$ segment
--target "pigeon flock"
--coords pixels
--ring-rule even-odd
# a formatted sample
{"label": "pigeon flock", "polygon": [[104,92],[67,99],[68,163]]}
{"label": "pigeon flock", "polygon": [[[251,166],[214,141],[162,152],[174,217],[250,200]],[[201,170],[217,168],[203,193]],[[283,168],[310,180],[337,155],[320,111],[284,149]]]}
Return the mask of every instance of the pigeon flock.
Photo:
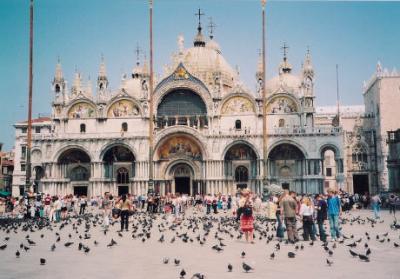
{"label": "pigeon flock", "polygon": [[[113,273],[118,278],[156,278],[266,278],[265,274],[291,274],[296,274],[296,269],[306,272],[318,270],[323,274],[343,272],[347,269],[352,278],[357,278],[356,270],[364,271],[358,278],[400,278],[400,266],[398,262],[400,254],[400,225],[387,215],[386,220],[377,220],[367,217],[369,212],[365,211],[343,215],[341,221],[343,236],[338,242],[302,241],[290,245],[285,239],[276,239],[276,224],[261,216],[256,217],[254,233],[255,244],[244,243],[236,218],[226,214],[212,215],[197,214],[190,211],[178,223],[170,216],[163,214],[138,213],[131,217],[128,232],[119,232],[119,220],[114,220],[109,227],[105,228],[102,223],[103,217],[99,214],[87,214],[83,216],[72,217],[59,223],[50,223],[45,220],[33,221],[0,220],[0,256],[2,260],[0,267],[0,278],[44,278],[47,269],[56,270],[63,266],[67,274],[91,265],[97,278],[108,277],[105,271],[114,266]],[[131,274],[146,274],[146,277],[132,277]],[[299,235],[303,230],[299,224]],[[21,270],[28,267],[26,274]],[[381,267],[381,271],[376,270],[376,266]],[[376,272],[386,272],[378,276]],[[64,278],[81,278],[76,276]]]}

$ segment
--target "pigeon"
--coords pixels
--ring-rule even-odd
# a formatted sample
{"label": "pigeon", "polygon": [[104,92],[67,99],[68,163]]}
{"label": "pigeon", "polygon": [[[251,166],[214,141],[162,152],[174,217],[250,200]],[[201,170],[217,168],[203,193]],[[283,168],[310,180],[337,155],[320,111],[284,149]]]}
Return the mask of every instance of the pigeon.
{"label": "pigeon", "polygon": [[163,258],[163,262],[164,264],[168,264],[169,262],[169,258]]}
{"label": "pigeon", "polygon": [[5,249],[7,246],[7,244],[2,245],[0,246],[0,250],[5,250]]}
{"label": "pigeon", "polygon": [[371,251],[369,247],[366,251],[366,255],[369,256],[371,253]]}
{"label": "pigeon", "polygon": [[40,258],[40,265],[45,265],[46,263],[46,259],[42,258]]}
{"label": "pigeon", "polygon": [[242,250],[241,257],[244,258],[246,254],[244,251],[243,252]]}
{"label": "pigeon", "polygon": [[275,257],[275,254],[274,251],[271,255],[270,253],[270,258],[272,261]]}
{"label": "pigeon", "polygon": [[395,242],[392,243],[394,243],[394,247],[398,248],[400,245]]}
{"label": "pigeon", "polygon": [[357,255],[359,256],[360,260],[367,262],[369,262],[369,260],[368,256],[366,256],[361,254]]}
{"label": "pigeon", "polygon": [[352,256],[355,257],[359,255],[350,249],[349,251]]}
{"label": "pigeon", "polygon": [[18,249],[15,254],[18,259],[20,257],[20,253]]}
{"label": "pigeon", "polygon": [[52,250],[50,251],[54,251],[56,249],[56,245],[54,244],[53,244],[50,249]]}
{"label": "pigeon", "polygon": [[195,273],[191,278],[192,279],[204,279],[205,278],[203,274],[199,273]]}
{"label": "pigeon", "polygon": [[253,268],[244,262],[243,261],[242,266],[243,270],[247,273],[248,272],[251,270],[253,270]]}
{"label": "pigeon", "polygon": [[233,266],[229,263],[227,267],[228,268],[228,272],[232,272],[233,268]]}
{"label": "pigeon", "polygon": [[186,274],[186,272],[183,268],[180,273],[180,278],[184,278]]}
{"label": "pigeon", "polygon": [[73,244],[75,243],[72,242],[68,242],[64,244],[65,247],[69,247]]}
{"label": "pigeon", "polygon": [[331,266],[333,263],[333,261],[331,261],[328,259],[326,259],[326,262],[328,266]]}
{"label": "pigeon", "polygon": [[295,258],[295,256],[296,254],[292,252],[288,252],[288,257],[291,258]]}
{"label": "pigeon", "polygon": [[180,260],[178,259],[174,259],[174,263],[177,267],[180,263]]}

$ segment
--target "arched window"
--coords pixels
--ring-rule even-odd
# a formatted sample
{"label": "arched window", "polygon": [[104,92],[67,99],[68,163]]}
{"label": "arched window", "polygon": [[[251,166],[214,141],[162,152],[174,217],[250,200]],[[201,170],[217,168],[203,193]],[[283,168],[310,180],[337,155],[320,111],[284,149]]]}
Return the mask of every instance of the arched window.
{"label": "arched window", "polygon": [[129,173],[127,169],[125,168],[119,168],[117,172],[117,183],[120,184],[128,184],[129,182]]}
{"label": "arched window", "polygon": [[235,181],[238,182],[247,182],[248,180],[248,169],[246,167],[242,166],[238,166],[235,171]]}
{"label": "arched window", "polygon": [[241,130],[242,126],[241,125],[241,120],[236,120],[235,123],[235,129],[237,130]]}
{"label": "arched window", "polygon": [[86,131],[86,125],[84,124],[80,124],[80,131],[81,133],[85,133]]}
{"label": "arched window", "polygon": [[284,127],[285,125],[285,120],[283,119],[279,119],[279,127]]}
{"label": "arched window", "polygon": [[55,92],[58,93],[61,91],[60,85],[58,84],[56,84],[55,87]]}
{"label": "arched window", "polygon": [[89,173],[87,169],[82,166],[78,166],[73,169],[72,169],[70,173],[70,177],[71,181],[87,181],[89,178]]}
{"label": "arched window", "polygon": [[361,144],[357,144],[357,145],[353,147],[352,154],[352,162],[355,163],[361,162],[366,163],[368,163],[368,157],[366,148],[362,145]]}
{"label": "arched window", "polygon": [[122,127],[121,128],[123,132],[127,132],[128,130],[128,125],[125,121],[123,124],[122,122]]}

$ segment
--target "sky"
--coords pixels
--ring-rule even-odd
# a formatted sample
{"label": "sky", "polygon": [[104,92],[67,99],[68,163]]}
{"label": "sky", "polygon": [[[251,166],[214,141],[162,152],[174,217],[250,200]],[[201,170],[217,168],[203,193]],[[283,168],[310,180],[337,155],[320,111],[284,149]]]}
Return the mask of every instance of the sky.
{"label": "sky", "polygon": [[[375,70],[377,61],[391,70],[395,67],[400,68],[400,38],[399,34],[400,18],[400,2],[386,2],[284,1],[267,1],[267,79],[276,76],[282,56],[282,46],[284,42],[289,46],[288,58],[293,67],[293,72],[298,73],[308,47],[310,48],[316,75],[315,82],[316,105],[336,105],[336,64],[339,64],[339,79],[340,103],[344,105],[363,104],[362,91],[363,81],[369,79]],[[75,70],[80,71],[85,81],[90,77],[94,87],[101,55],[105,58],[111,88],[118,89],[123,73],[130,73],[136,62],[135,50],[138,45],[148,56],[148,0],[35,0],[33,116],[37,117],[39,113],[50,114],[53,95],[51,85],[58,56],[61,61],[65,77],[71,86]],[[205,14],[202,21],[205,28],[211,16],[217,26],[214,33],[216,41],[220,44],[223,56],[234,69],[238,65],[241,77],[249,89],[255,90],[255,74],[259,49],[261,48],[261,9],[259,0],[154,0],[154,62],[156,73],[162,73],[163,65],[170,63],[170,55],[177,50],[177,35],[182,34],[185,39],[185,47],[191,47],[197,26],[196,10],[200,7]],[[0,7],[0,122],[0,142],[4,143],[4,150],[12,149],[15,138],[14,123],[27,119],[29,23],[29,0],[0,0]],[[202,30],[207,34],[207,27]]]}

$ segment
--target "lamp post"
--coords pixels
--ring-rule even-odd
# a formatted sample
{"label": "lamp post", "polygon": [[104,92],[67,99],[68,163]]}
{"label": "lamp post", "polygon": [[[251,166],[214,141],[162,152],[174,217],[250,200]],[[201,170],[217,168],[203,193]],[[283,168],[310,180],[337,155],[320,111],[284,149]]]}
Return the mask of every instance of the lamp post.
{"label": "lamp post", "polygon": [[261,0],[262,10],[262,72],[263,70],[262,77],[263,81],[262,86],[262,96],[263,102],[262,100],[263,108],[262,110],[263,114],[263,169],[263,185],[267,184],[267,170],[268,172],[267,163],[267,155],[268,157],[267,150],[267,131],[266,98],[266,86],[265,88],[266,80],[266,50],[265,39],[266,41],[265,28],[266,23],[265,19],[266,1],[267,0]]}
{"label": "lamp post", "polygon": [[153,67],[153,0],[149,0],[149,35],[150,51],[149,49],[150,55],[150,74],[149,97],[149,107],[150,105],[149,114],[149,173],[148,190],[149,194],[154,192],[153,169],[153,140],[154,142],[153,133],[154,129],[153,116],[154,115],[153,108],[153,82],[154,78]]}
{"label": "lamp post", "polygon": [[30,0],[30,17],[29,52],[29,77],[28,100],[28,114],[27,137],[26,160],[26,180],[25,191],[29,191],[31,187],[31,152],[32,130],[32,110],[33,76],[33,0]]}

